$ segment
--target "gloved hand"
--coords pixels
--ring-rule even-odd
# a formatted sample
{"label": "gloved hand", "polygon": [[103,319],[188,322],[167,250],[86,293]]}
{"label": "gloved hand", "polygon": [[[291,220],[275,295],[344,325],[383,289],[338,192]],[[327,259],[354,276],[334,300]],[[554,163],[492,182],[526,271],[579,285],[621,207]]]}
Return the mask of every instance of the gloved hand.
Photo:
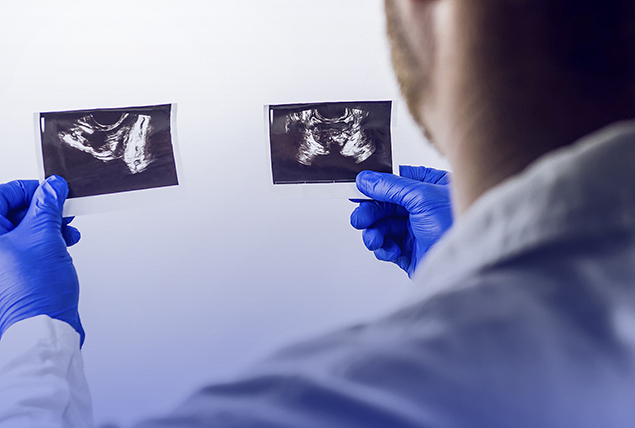
{"label": "gloved hand", "polygon": [[39,186],[36,180],[24,181],[15,181],[0,185],[0,336],[13,324],[21,320],[40,315],[46,315],[69,323],[80,335],[80,344],[84,341],[84,331],[81,324],[78,312],[79,284],[77,275],[67,248],[78,242],[81,236],[78,230],[68,225],[73,218],[62,218],[62,208],[68,193],[67,183],[62,177],[51,176]]}
{"label": "gloved hand", "polygon": [[449,190],[449,172],[423,167],[400,166],[400,177],[392,174],[364,171],[358,174],[356,181],[358,190],[374,200],[361,202],[351,215],[351,223],[354,228],[363,230],[363,241],[367,248],[380,260],[393,262],[403,269],[411,278],[417,266],[431,246],[435,244],[452,224],[452,214]]}

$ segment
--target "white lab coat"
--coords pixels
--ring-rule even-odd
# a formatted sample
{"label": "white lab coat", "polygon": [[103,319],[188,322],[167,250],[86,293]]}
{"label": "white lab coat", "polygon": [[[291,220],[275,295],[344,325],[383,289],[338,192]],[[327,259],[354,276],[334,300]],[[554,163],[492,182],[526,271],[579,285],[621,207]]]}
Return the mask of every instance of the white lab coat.
{"label": "white lab coat", "polygon": [[[635,123],[620,123],[537,160],[529,168],[483,195],[430,252],[414,278],[422,294],[406,307],[388,317],[296,345],[274,355],[234,382],[206,387],[190,397],[167,418],[141,423],[138,428],[167,427],[365,427],[489,427],[541,428],[552,427],[634,427],[635,418]],[[40,331],[44,345],[27,349],[0,372],[0,389],[10,381],[19,386],[21,378],[14,373],[31,373],[22,379],[33,388],[21,388],[24,399],[36,399],[43,412],[51,411],[51,418],[64,416],[47,398],[48,387],[62,391],[86,391],[79,363],[48,377],[38,377],[40,355],[48,353],[47,331]],[[73,395],[65,393],[69,409],[88,410],[88,405],[74,400],[88,396],[78,392]],[[80,359],[77,341],[67,340],[71,360]],[[5,414],[21,401],[0,402]],[[0,355],[8,352],[1,339]],[[69,335],[74,330],[61,324]]]}
{"label": "white lab coat", "polygon": [[79,334],[67,323],[42,315],[16,323],[7,330],[0,341],[0,428],[89,428],[93,426],[91,398],[84,374]]}

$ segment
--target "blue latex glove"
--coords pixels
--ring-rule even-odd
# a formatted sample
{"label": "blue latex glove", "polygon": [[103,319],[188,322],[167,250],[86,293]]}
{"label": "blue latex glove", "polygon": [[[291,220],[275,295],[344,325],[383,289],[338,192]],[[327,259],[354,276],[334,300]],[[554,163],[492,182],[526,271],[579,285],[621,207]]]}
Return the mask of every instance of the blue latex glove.
{"label": "blue latex glove", "polygon": [[358,189],[374,201],[361,202],[351,215],[351,223],[354,228],[363,230],[363,241],[367,248],[380,260],[393,262],[403,269],[411,278],[417,266],[431,246],[435,244],[452,224],[452,214],[450,198],[449,172],[423,167],[400,166],[400,177],[392,174],[364,171],[358,174],[356,181]]}
{"label": "blue latex glove", "polygon": [[0,336],[13,324],[21,320],[40,315],[45,315],[67,322],[79,333],[82,345],[85,337],[78,313],[79,283],[77,275],[67,248],[80,240],[80,232],[68,224],[73,218],[62,218],[62,208],[68,193],[67,182],[60,177],[52,176],[40,185],[35,180],[25,181],[15,181],[0,185]]}

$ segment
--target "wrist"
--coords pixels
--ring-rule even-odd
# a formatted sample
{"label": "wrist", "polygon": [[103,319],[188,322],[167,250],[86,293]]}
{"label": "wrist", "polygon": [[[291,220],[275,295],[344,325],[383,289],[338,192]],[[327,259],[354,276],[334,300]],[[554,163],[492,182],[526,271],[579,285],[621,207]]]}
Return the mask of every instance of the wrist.
{"label": "wrist", "polygon": [[77,310],[68,310],[64,312],[56,314],[48,314],[42,311],[36,311],[38,312],[15,311],[11,313],[8,313],[4,310],[0,316],[0,341],[7,330],[17,323],[32,318],[40,316],[44,316],[64,322],[72,327],[76,331],[80,338],[80,348],[83,344],[85,339],[85,333]]}

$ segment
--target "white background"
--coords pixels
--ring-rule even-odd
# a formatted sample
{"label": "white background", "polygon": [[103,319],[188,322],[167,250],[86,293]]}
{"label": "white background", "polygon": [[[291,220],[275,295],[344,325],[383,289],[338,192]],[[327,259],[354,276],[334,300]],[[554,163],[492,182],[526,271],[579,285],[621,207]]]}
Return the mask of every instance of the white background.
{"label": "white background", "polygon": [[[386,313],[403,303],[412,291],[408,277],[395,266],[377,262],[361,243],[360,233],[350,227],[348,219],[354,205],[345,199],[287,199],[271,191],[263,124],[264,103],[400,99],[390,66],[381,0],[319,0],[166,1],[150,0],[16,1],[2,0],[0,18],[0,181],[37,177],[32,118],[33,112],[178,102],[178,129],[187,199],[145,208],[81,217],[74,221],[83,234],[82,242],[71,250],[82,284],[80,309],[87,336],[84,351],[86,370],[92,389],[96,421],[127,424],[142,417],[164,413],[202,384],[225,379],[284,344]],[[395,163],[448,167],[421,137],[400,100],[393,134]]]}

